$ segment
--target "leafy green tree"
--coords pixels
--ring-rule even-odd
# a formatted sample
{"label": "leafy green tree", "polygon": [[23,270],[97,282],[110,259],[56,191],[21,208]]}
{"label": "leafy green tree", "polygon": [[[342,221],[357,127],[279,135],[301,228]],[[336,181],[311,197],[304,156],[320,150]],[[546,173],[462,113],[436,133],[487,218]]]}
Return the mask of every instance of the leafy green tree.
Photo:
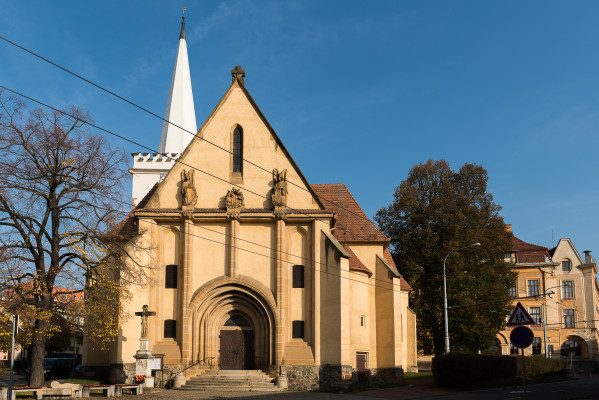
{"label": "leafy green tree", "polygon": [[[487,171],[479,165],[466,164],[455,173],[445,160],[430,160],[413,167],[408,176],[394,191],[394,202],[378,211],[375,220],[384,233],[391,238],[390,248],[395,262],[412,287],[411,305],[417,314],[419,348],[427,354],[439,354],[444,352],[443,291],[443,260],[451,251],[479,242],[481,246],[454,252],[448,257],[446,265],[449,314],[449,331],[452,351],[475,351],[489,347],[510,311],[510,302],[491,302],[509,298],[509,290],[517,279],[509,263],[504,262],[504,256],[511,246],[510,234],[506,231],[503,219],[499,214],[501,207],[493,202],[493,197],[487,190]],[[490,302],[484,305],[456,308],[450,307]]]}

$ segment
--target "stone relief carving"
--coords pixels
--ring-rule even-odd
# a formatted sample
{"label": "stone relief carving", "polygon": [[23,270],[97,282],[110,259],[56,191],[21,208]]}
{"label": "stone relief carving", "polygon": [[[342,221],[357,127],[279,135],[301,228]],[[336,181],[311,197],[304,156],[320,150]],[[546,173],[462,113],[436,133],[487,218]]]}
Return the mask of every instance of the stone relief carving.
{"label": "stone relief carving", "polygon": [[194,171],[192,170],[188,171],[182,170],[181,175],[181,185],[182,207],[182,211],[183,215],[190,218],[194,208],[197,201],[197,193],[194,182]]}
{"label": "stone relief carving", "polygon": [[274,206],[274,213],[275,217],[281,218],[285,218],[287,213],[287,196],[288,194],[286,176],[287,172],[286,169],[280,172],[275,168],[273,171],[273,192],[271,196],[271,199]]}
{"label": "stone relief carving", "polygon": [[228,191],[225,198],[225,202],[227,210],[227,215],[231,218],[239,219],[241,210],[244,208],[244,198],[243,194],[240,189],[236,188],[232,188],[232,189]]}

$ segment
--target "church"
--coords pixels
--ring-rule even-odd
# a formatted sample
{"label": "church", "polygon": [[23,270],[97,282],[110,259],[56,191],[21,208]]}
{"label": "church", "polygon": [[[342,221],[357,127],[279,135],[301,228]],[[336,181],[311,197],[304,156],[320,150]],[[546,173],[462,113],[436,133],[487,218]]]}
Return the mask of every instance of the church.
{"label": "church", "polygon": [[87,347],[82,364],[122,371],[129,381],[133,380],[140,335],[140,319],[134,315],[143,309],[151,311],[144,328],[151,353],[161,357],[164,368],[174,372],[184,370],[187,377],[209,370],[258,370],[287,379],[289,390],[325,389],[326,385],[366,378],[374,382],[399,382],[405,371],[416,371],[416,316],[408,306],[410,287],[394,264],[388,249],[389,240],[368,218],[344,184],[310,184],[245,87],[245,71],[238,65],[231,72],[232,82],[206,121],[197,130],[183,19],[175,66],[157,153],[134,153],[131,167],[133,208],[129,217],[116,228],[136,230],[130,239],[131,250],[141,243],[145,251],[134,250],[137,264],[145,266],[150,284],[136,288],[126,307],[131,316],[120,324],[118,337],[107,353]]}

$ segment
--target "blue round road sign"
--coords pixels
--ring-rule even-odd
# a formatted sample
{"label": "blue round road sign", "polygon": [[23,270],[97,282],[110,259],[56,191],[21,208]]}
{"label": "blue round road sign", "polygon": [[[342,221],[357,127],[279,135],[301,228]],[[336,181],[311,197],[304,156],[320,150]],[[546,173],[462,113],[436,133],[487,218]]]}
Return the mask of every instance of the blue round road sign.
{"label": "blue round road sign", "polygon": [[526,348],[530,346],[533,340],[534,335],[531,329],[525,326],[520,326],[513,329],[510,334],[510,340],[513,345],[518,348]]}

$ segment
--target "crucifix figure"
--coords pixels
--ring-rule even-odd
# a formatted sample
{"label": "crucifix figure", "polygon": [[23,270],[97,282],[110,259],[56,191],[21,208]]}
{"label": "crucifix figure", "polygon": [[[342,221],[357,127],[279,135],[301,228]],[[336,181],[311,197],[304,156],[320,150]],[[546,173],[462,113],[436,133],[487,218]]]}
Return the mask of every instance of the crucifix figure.
{"label": "crucifix figure", "polygon": [[142,309],[144,310],[140,312],[135,312],[135,315],[141,317],[141,338],[143,339],[147,338],[148,324],[148,316],[155,316],[157,312],[149,311],[148,310],[148,305],[143,305]]}

